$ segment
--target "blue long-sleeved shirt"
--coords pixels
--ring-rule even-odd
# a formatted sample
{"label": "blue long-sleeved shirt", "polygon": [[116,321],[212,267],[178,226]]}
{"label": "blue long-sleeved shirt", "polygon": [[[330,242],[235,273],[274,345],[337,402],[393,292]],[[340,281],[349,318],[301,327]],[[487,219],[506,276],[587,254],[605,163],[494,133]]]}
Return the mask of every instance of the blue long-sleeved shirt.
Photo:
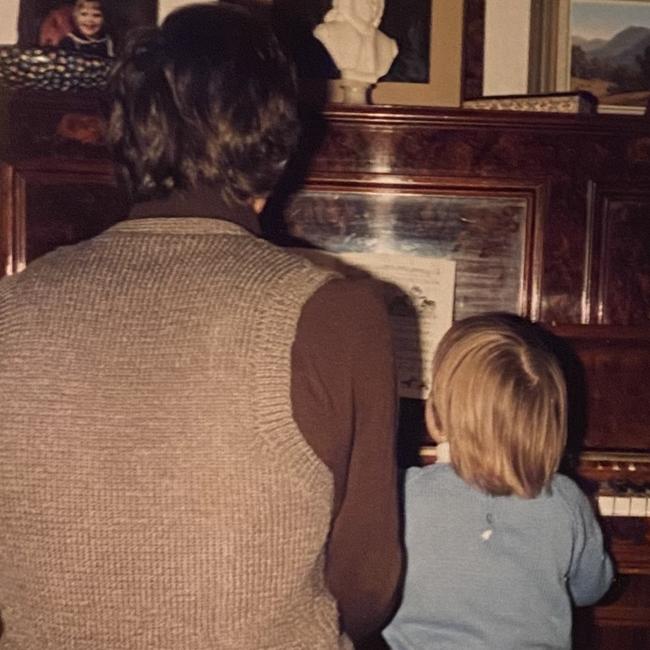
{"label": "blue long-sleeved shirt", "polygon": [[532,500],[512,496],[493,497],[469,486],[445,463],[423,468],[412,468],[407,472],[405,490],[405,536],[407,555],[407,570],[403,601],[395,617],[384,631],[384,637],[393,650],[510,649],[571,649],[571,606],[595,603],[607,590],[613,577],[612,563],[604,549],[601,531],[588,500],[574,482],[562,475],[555,475],[549,489]]}

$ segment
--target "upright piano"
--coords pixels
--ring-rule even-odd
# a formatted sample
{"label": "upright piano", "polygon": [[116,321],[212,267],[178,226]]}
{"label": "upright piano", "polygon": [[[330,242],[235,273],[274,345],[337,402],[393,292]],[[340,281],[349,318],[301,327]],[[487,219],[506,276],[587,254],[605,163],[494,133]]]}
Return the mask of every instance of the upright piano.
{"label": "upright piano", "polygon": [[[588,650],[648,648],[650,639],[650,120],[637,116],[518,113],[402,107],[338,105],[318,115],[305,109],[302,154],[295,160],[263,219],[268,237],[283,245],[305,245],[335,251],[390,251],[452,259],[456,262],[455,318],[493,309],[513,311],[543,324],[566,344],[571,395],[571,438],[562,469],[578,479],[598,507],[619,574],[615,584],[600,604],[576,612],[575,647]],[[126,206],[116,187],[104,145],[98,96],[15,93],[5,97],[0,115],[0,272],[12,274],[49,249],[91,236],[122,217]],[[419,400],[402,400],[399,452],[404,464],[432,462],[436,454],[426,437]],[[381,647],[380,641],[369,641],[365,649]]]}

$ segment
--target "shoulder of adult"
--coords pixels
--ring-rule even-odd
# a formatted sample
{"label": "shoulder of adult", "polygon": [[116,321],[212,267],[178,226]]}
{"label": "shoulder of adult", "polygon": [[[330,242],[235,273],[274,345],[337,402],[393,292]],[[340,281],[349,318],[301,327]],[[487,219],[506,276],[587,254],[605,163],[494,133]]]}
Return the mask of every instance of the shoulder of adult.
{"label": "shoulder of adult", "polygon": [[[385,303],[368,280],[331,279],[320,286],[308,299],[302,310],[293,352],[304,360],[308,359],[309,366],[316,364],[334,380],[341,385],[336,389],[344,394],[355,394],[356,400],[367,404],[369,409],[379,397],[373,392],[381,388],[386,381],[394,382],[393,337]],[[390,391],[395,388],[391,382]]]}
{"label": "shoulder of adult", "polygon": [[386,306],[381,295],[372,281],[364,279],[346,279],[336,276],[316,288],[303,307],[299,324],[300,350],[310,350],[329,365],[346,366],[362,379],[373,370],[373,362],[393,356],[392,332]]}
{"label": "shoulder of adult", "polygon": [[14,283],[12,277],[8,277],[0,278],[0,316],[3,316],[8,310],[7,304],[9,300],[12,290]]}
{"label": "shoulder of adult", "polygon": [[348,279],[334,278],[323,285],[312,295],[306,307],[313,311],[319,311],[323,320],[322,325],[344,330],[349,335],[355,335],[364,331],[378,327],[385,328],[389,326],[388,315],[386,307],[382,297],[370,280],[360,279]]}

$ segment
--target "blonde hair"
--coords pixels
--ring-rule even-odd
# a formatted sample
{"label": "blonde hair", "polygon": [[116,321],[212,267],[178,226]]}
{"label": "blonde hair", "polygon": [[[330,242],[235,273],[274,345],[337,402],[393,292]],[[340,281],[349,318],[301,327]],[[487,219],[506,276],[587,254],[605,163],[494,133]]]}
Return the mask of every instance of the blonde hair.
{"label": "blonde hair", "polygon": [[488,313],[461,320],[454,324],[441,341],[434,356],[431,394],[427,403],[427,425],[432,436],[439,441],[447,439],[450,444],[451,463],[460,477],[470,484],[492,495],[514,495],[532,499],[547,485],[558,466],[566,443],[567,429],[566,383],[558,361],[547,345],[541,330],[525,319],[506,313]]}

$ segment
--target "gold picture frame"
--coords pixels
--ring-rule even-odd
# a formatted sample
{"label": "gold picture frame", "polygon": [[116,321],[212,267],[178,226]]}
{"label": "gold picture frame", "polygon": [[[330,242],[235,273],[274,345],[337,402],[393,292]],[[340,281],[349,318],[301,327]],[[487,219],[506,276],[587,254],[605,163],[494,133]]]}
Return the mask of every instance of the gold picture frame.
{"label": "gold picture frame", "polygon": [[569,87],[570,59],[570,0],[554,0],[550,3],[546,0],[531,0],[531,25],[530,30],[528,92],[532,94],[541,94],[568,91]]}
{"label": "gold picture frame", "polygon": [[[576,0],[557,0],[550,2],[543,0],[532,0],[531,11],[531,30],[529,60],[529,92],[534,94],[560,92],[589,91],[591,88],[573,84],[571,75],[572,53],[572,3],[615,8],[620,15],[625,7],[635,6],[647,13],[650,21],[650,0]],[[645,103],[641,101],[638,105],[627,105],[607,100],[608,94],[603,94],[599,100],[598,112],[603,113],[642,114],[646,111]]]}

